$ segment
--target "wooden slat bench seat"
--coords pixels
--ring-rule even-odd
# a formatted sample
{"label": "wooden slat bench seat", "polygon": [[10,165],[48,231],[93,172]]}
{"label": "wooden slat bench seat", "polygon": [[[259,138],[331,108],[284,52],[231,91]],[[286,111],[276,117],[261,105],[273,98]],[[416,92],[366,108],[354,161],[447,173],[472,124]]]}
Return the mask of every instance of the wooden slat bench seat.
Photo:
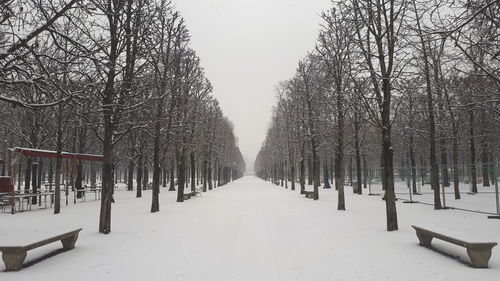
{"label": "wooden slat bench seat", "polygon": [[193,192],[185,193],[184,194],[184,200],[187,200],[197,195],[198,194],[200,193],[196,191],[191,191]]}
{"label": "wooden slat bench seat", "polygon": [[6,271],[19,271],[22,267],[28,251],[57,241],[61,241],[64,249],[69,250],[74,248],[79,233],[82,229],[81,228],[76,230],[72,231],[59,235],[34,243],[24,246],[0,246],[0,250],[2,253],[2,258],[6,267]]}
{"label": "wooden slat bench seat", "polygon": [[419,244],[426,247],[430,247],[432,239],[435,238],[463,247],[467,249],[467,253],[470,259],[473,266],[479,268],[487,268],[489,260],[492,254],[492,248],[498,244],[494,242],[477,243],[473,242],[468,242],[454,238],[441,234],[421,228],[416,226],[411,226],[416,230],[416,234],[419,240]]}
{"label": "wooden slat bench seat", "polygon": [[315,199],[316,201],[316,198],[317,200],[316,195],[314,191],[303,191],[303,195],[304,194],[306,198]]}

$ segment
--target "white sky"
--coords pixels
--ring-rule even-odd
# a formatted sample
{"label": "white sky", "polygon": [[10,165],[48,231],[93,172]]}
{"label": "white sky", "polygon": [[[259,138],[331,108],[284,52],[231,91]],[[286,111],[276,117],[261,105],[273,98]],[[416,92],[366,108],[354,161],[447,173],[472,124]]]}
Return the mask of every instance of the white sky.
{"label": "white sky", "polygon": [[305,56],[307,52],[313,49],[321,20],[320,12],[330,7],[330,0],[176,0],[176,6],[185,19],[192,36],[192,45],[201,59],[207,75],[214,87],[214,95],[220,102],[223,112],[233,122],[241,151],[248,158],[247,165],[253,166],[253,161],[265,137],[267,126],[271,116],[272,107],[275,103],[274,87],[281,81],[291,78],[296,68],[298,60]]}

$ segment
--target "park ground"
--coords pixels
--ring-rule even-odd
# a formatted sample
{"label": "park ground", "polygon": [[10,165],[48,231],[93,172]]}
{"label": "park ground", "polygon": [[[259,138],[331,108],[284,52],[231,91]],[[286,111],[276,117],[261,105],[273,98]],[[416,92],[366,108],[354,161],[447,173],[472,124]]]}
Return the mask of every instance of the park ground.
{"label": "park ground", "polygon": [[[494,247],[489,269],[476,269],[469,265],[465,249],[438,240],[432,241],[436,251],[419,246],[411,225],[416,225],[466,240],[482,242],[500,242],[500,220],[489,220],[485,214],[458,210],[435,210],[426,204],[404,204],[400,199],[397,204],[398,209],[399,231],[385,232],[385,205],[380,196],[358,195],[346,188],[346,211],[336,211],[336,190],[320,190],[320,199],[316,202],[299,194],[253,177],[246,177],[182,203],[175,203],[175,194],[162,189],[160,196],[161,211],[155,214],[150,214],[151,192],[146,190],[142,199],[135,199],[135,192],[128,192],[121,188],[115,192],[116,202],[113,206],[112,231],[109,235],[98,234],[99,200],[62,207],[62,214],[53,215],[51,209],[29,211],[15,214],[0,214],[0,245],[26,244],[77,228],[83,227],[74,250],[61,253],[31,265],[34,261],[61,247],[58,242],[29,252],[25,264],[30,265],[18,272],[0,272],[0,280],[86,280],[212,280],[216,281],[261,280],[343,280],[347,281],[362,280],[468,280],[500,280],[500,246]],[[476,205],[467,202],[482,202],[478,208],[488,205],[488,211],[494,211],[494,198],[492,193],[486,193],[474,200],[467,196],[461,204],[473,210]],[[449,195],[450,205],[454,201]]]}

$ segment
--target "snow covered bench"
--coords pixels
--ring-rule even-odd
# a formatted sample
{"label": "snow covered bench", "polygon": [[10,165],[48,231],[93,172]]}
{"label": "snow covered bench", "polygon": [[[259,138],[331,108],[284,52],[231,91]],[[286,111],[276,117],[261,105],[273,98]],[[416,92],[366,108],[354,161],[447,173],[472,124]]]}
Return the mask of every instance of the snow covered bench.
{"label": "snow covered bench", "polygon": [[196,191],[191,191],[193,192],[185,193],[184,194],[184,200],[187,200],[197,195],[198,194],[200,194],[200,192]]}
{"label": "snow covered bench", "polygon": [[19,271],[22,267],[24,261],[27,255],[27,251],[58,241],[61,241],[64,249],[68,250],[73,249],[79,234],[82,228],[59,235],[34,243],[24,246],[0,246],[0,250],[2,253],[2,258],[6,267],[6,271]]}
{"label": "snow covered bench", "polygon": [[427,230],[416,226],[411,226],[416,230],[416,234],[419,240],[419,244],[426,247],[430,247],[432,239],[435,238],[463,247],[467,249],[467,253],[470,259],[473,266],[477,268],[487,268],[489,260],[492,254],[492,248],[498,244],[494,242],[480,243],[475,243],[463,241],[458,239]]}
{"label": "snow covered bench", "polygon": [[303,191],[303,195],[304,194],[306,198],[315,199],[316,201],[316,198],[317,200],[316,195],[314,191]]}
{"label": "snow covered bench", "polygon": [[184,193],[184,200],[187,200],[198,195],[202,196],[203,188],[196,188],[195,190],[188,193]]}

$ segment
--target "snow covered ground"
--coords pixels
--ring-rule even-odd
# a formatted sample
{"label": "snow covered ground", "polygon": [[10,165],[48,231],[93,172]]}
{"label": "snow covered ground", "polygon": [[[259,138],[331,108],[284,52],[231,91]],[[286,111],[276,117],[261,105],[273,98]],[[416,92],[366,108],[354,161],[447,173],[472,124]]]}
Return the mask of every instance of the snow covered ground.
{"label": "snow covered ground", "polygon": [[[440,196],[442,205],[449,207],[462,209],[470,211],[481,212],[489,214],[497,214],[496,204],[495,186],[483,187],[482,184],[478,184],[478,193],[474,194],[469,194],[470,188],[469,184],[460,183],[461,199],[455,201],[454,197],[453,182],[450,187],[445,187],[446,194],[444,204],[443,204],[442,187],[440,188],[441,194]],[[413,195],[411,200],[431,205],[433,208],[434,196],[429,183],[421,187],[419,182],[417,190],[421,191],[421,195]],[[395,186],[396,188],[396,196],[401,199],[410,200],[410,197],[406,183],[402,182],[396,182]],[[383,194],[382,188],[381,184],[372,185],[372,193],[376,193]]]}
{"label": "snow covered ground", "polygon": [[[99,207],[99,201],[89,201],[77,205],[63,206],[61,215],[52,215],[52,209],[37,210],[15,214],[0,214],[0,246],[28,243],[80,227],[84,227],[74,250],[59,254],[16,272],[0,272],[0,280],[95,280],[215,280],[220,281],[255,280],[347,280],[482,280],[500,280],[500,246],[494,247],[489,269],[475,269],[462,262],[469,262],[465,249],[438,240],[432,241],[435,247],[453,256],[458,256],[459,260],[419,246],[411,224],[467,240],[487,242],[500,242],[500,220],[489,220],[482,214],[452,210],[435,211],[427,205],[398,203],[399,231],[385,232],[385,205],[379,196],[353,195],[350,189],[346,189],[346,212],[336,211],[336,190],[320,190],[320,200],[314,201],[299,195],[298,191],[293,192],[252,177],[245,178],[183,203],[175,203],[175,193],[161,189],[161,213],[149,214],[151,192],[145,192],[142,199],[134,198],[136,192],[116,191],[116,202],[113,206],[112,233],[108,235],[97,234]],[[55,243],[28,253],[27,262],[60,248],[60,243]]]}

